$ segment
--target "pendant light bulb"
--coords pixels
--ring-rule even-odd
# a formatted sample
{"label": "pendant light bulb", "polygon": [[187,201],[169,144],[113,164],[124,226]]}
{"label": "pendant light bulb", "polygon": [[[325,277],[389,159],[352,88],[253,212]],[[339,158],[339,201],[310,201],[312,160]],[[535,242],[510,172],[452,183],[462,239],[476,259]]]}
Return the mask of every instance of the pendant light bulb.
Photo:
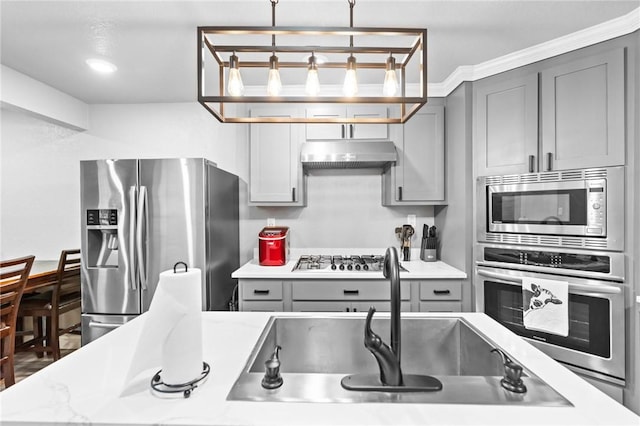
{"label": "pendant light bulb", "polygon": [[354,56],[350,56],[347,61],[347,68],[344,81],[343,88],[343,94],[348,97],[354,97],[358,92],[358,85],[356,71],[356,60]]}
{"label": "pendant light bulb", "polygon": [[267,91],[268,95],[273,96],[278,96],[282,88],[282,84],[281,81],[278,66],[278,58],[274,53],[270,58],[270,65],[268,77],[267,87]]}
{"label": "pendant light bulb", "polygon": [[384,96],[395,96],[397,92],[398,86],[398,82],[396,73],[395,68],[395,59],[390,55],[386,62],[386,69],[384,81],[383,86],[383,92]]}
{"label": "pendant light bulb", "polygon": [[320,90],[319,76],[318,73],[316,59],[313,53],[309,58],[308,64],[308,70],[305,89],[307,94],[310,96],[317,96]]}
{"label": "pendant light bulb", "polygon": [[241,96],[244,92],[244,87],[239,69],[239,64],[238,57],[234,54],[230,57],[229,74],[229,78],[227,90],[231,96]]}

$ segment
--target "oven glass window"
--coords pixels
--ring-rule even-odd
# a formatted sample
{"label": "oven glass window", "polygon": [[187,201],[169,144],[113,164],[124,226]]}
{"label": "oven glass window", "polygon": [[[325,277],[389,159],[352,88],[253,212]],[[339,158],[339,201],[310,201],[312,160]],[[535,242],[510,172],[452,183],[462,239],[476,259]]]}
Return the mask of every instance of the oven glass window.
{"label": "oven glass window", "polygon": [[576,225],[583,226],[587,225],[587,191],[583,189],[575,189],[571,190],[539,191],[491,193],[492,214],[491,223],[516,224],[539,224],[562,225]]}
{"label": "oven glass window", "polygon": [[574,294],[569,294],[569,335],[565,337],[526,329],[523,324],[522,294],[521,287],[512,285],[488,281],[484,281],[485,313],[518,335],[606,358],[610,357],[610,305],[607,299]]}

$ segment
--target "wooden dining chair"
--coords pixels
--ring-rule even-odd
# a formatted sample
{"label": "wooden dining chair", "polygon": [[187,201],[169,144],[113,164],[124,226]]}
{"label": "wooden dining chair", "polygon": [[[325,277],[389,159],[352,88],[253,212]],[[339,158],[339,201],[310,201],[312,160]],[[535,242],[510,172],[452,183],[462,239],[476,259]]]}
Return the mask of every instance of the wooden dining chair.
{"label": "wooden dining chair", "polygon": [[33,351],[39,354],[51,353],[55,362],[60,358],[60,345],[59,338],[63,334],[79,330],[82,322],[76,322],[69,326],[60,329],[60,315],[81,307],[80,267],[80,249],[73,250],[63,250],[60,257],[55,281],[52,285],[52,289],[36,296],[24,299],[19,308],[18,313],[19,318],[33,317],[33,338],[18,345],[16,351]]}
{"label": "wooden dining chair", "polygon": [[4,379],[4,386],[7,388],[15,383],[14,363],[15,345],[15,336],[18,311],[23,291],[28,279],[35,257],[33,256],[24,257],[0,262],[0,370]]}

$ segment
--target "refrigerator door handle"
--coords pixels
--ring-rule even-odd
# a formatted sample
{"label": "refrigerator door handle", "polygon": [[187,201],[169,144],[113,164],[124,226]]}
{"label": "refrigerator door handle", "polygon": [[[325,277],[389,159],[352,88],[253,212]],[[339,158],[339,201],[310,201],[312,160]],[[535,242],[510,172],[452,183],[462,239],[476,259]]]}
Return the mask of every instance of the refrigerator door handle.
{"label": "refrigerator door handle", "polygon": [[123,324],[104,323],[95,321],[93,321],[93,320],[89,322],[89,327],[96,328],[100,328],[113,329],[117,328]]}
{"label": "refrigerator door handle", "polygon": [[135,243],[136,241],[135,235],[136,229],[136,213],[135,211],[137,191],[135,186],[131,186],[129,193],[129,207],[131,211],[130,215],[129,226],[129,260],[130,258],[129,272],[130,286],[133,291],[137,290],[137,280],[135,256],[134,256],[136,249]]}
{"label": "refrigerator door handle", "polygon": [[142,290],[147,290],[147,281],[146,260],[144,250],[144,245],[143,238],[144,234],[143,230],[147,223],[147,208],[146,204],[147,200],[147,188],[144,186],[140,186],[138,204],[136,230],[138,269]]}

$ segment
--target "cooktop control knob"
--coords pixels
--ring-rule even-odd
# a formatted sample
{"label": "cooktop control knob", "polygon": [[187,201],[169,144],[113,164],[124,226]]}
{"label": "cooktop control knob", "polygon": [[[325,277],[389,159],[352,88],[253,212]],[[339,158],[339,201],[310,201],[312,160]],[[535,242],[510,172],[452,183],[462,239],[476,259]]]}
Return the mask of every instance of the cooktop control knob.
{"label": "cooktop control knob", "polygon": [[345,268],[344,264],[340,264],[339,268],[340,270],[344,270]]}
{"label": "cooktop control knob", "polygon": [[351,271],[353,269],[353,265],[349,264],[348,266],[347,264],[347,269]]}
{"label": "cooktop control knob", "polygon": [[331,268],[332,270],[336,270],[337,267],[336,264],[331,264]]}
{"label": "cooktop control knob", "polygon": [[363,264],[363,270],[365,270],[365,271],[369,269],[369,267],[366,263],[364,266]]}
{"label": "cooktop control knob", "polygon": [[358,263],[356,266],[355,264],[355,269],[359,271],[361,268],[361,267]]}

